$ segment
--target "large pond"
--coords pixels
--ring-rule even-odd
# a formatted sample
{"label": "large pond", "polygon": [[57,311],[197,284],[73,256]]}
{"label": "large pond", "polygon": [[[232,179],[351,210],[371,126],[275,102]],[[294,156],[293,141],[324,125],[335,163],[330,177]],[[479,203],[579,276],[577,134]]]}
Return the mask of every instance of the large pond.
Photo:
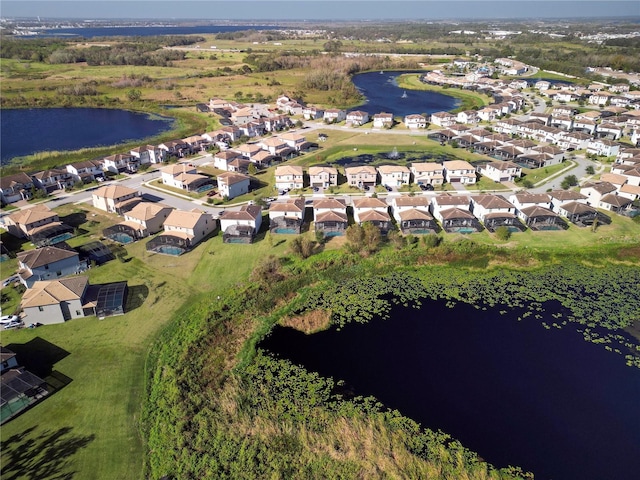
{"label": "large pond", "polygon": [[445,302],[427,301],[419,308],[395,306],[388,320],[377,319],[367,324],[350,324],[340,330],[332,329],[308,336],[289,328],[278,327],[259,346],[323,375],[344,380],[357,395],[374,395],[387,406],[395,409],[432,429],[440,429],[458,439],[466,446],[497,467],[516,465],[535,473],[537,480],[636,479],[640,468],[640,370],[625,365],[624,357],[607,351],[601,346],[585,342],[581,334],[572,327],[545,329],[540,322],[554,323],[549,307],[544,319],[517,321],[517,315],[500,315],[498,309],[478,310],[464,303],[448,309]]}
{"label": "large pond", "polygon": [[43,151],[68,151],[91,147],[114,145],[129,141],[140,140],[154,136],[173,128],[174,120],[169,117],[115,109],[89,108],[43,108],[41,109],[4,109],[0,111],[1,124],[0,129],[0,164],[6,164],[14,158],[28,155]]}
{"label": "large pond", "polygon": [[413,72],[399,71],[389,71],[385,72],[371,72],[358,74],[353,77],[353,83],[367,99],[365,103],[353,109],[365,111],[371,115],[383,112],[391,113],[397,117],[403,117],[410,114],[419,114],[453,110],[460,105],[460,100],[456,98],[432,91],[406,90],[399,88],[397,84],[397,79],[400,75]]}

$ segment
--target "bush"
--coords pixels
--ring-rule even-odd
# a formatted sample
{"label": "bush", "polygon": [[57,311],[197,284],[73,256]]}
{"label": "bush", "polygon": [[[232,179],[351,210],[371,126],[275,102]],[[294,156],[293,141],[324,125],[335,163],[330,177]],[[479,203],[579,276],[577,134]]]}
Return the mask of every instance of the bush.
{"label": "bush", "polygon": [[496,228],[495,233],[496,237],[500,240],[505,241],[509,240],[512,234],[508,227],[504,226],[499,226],[501,227]]}
{"label": "bush", "polygon": [[442,237],[439,236],[434,234],[428,234],[423,237],[423,241],[426,247],[430,248],[434,248],[439,246],[440,245],[442,241]]}

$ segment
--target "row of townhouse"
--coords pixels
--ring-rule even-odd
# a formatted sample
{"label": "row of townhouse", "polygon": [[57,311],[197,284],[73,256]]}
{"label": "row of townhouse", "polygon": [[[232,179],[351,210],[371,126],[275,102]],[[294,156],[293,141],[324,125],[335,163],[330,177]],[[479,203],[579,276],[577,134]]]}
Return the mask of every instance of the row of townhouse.
{"label": "row of townhouse", "polygon": [[[380,185],[387,187],[399,187],[413,183],[424,185],[440,185],[444,182],[470,184],[476,183],[477,179],[475,167],[466,161],[454,160],[441,163],[430,162],[420,163],[414,163],[409,167],[400,165],[360,166],[344,167],[344,174],[348,185],[364,190]],[[308,185],[314,188],[327,188],[338,185],[338,168],[329,166],[314,166],[308,168],[308,179],[302,166],[288,165],[277,166],[275,173],[275,180],[276,188],[280,191],[285,191],[303,188]]]}
{"label": "row of townhouse", "polygon": [[[543,194],[514,193],[508,199],[501,195],[485,194],[471,196],[444,194],[432,196],[395,196],[386,201],[374,197],[352,198],[352,217],[354,222],[360,224],[368,222],[376,226],[384,234],[395,228],[394,222],[403,234],[419,234],[436,233],[442,230],[451,233],[470,233],[485,228],[492,232],[503,225],[512,230],[550,230],[567,228],[567,221],[580,226],[592,225],[595,221],[608,223],[611,219],[589,203],[588,195],[573,191],[558,190]],[[314,230],[328,236],[343,235],[351,222],[346,200],[337,198],[314,199],[312,206]],[[305,219],[305,202],[303,198],[272,202],[269,208],[270,230],[275,233],[300,233]]]}
{"label": "row of townhouse", "polygon": [[263,167],[267,166],[276,160],[280,160],[287,159],[301,152],[314,147],[313,143],[307,141],[306,137],[296,132],[288,132],[275,136],[271,136],[257,141],[253,143],[245,143],[232,148],[224,147],[217,153],[213,155],[213,165],[220,170],[243,173],[247,173],[249,165],[252,163],[259,167]]}
{"label": "row of townhouse", "polygon": [[139,191],[120,185],[115,184],[102,187],[92,193],[93,206],[104,211],[122,216],[123,220],[103,230],[104,237],[122,244],[126,244],[162,232],[147,243],[147,250],[162,253],[178,255],[192,248],[213,232],[216,228],[216,220],[210,215],[197,210],[187,211],[178,210],[158,202],[148,202],[143,199]]}

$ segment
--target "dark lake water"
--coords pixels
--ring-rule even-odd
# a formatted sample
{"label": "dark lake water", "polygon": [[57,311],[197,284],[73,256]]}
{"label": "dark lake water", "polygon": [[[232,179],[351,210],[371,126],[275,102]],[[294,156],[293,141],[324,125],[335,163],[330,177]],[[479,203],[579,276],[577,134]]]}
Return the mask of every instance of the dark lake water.
{"label": "dark lake water", "polygon": [[430,91],[404,90],[398,87],[396,80],[399,75],[413,72],[399,71],[390,71],[386,72],[371,72],[354,75],[353,82],[358,89],[368,99],[364,104],[353,109],[365,111],[371,115],[382,112],[391,113],[395,116],[403,117],[409,114],[435,113],[435,112],[452,110],[460,106],[460,101],[453,97]]}
{"label": "dark lake water", "polygon": [[267,30],[282,29],[282,27],[275,26],[245,25],[202,25],[198,26],[150,26],[146,27],[140,26],[100,27],[48,29],[42,30],[38,37],[79,37],[88,38],[118,36],[144,36],[177,35],[210,34],[250,30]]}
{"label": "dark lake water", "polygon": [[0,164],[7,164],[12,158],[28,155],[42,151],[64,151],[99,146],[113,145],[132,140],[140,140],[154,136],[171,129],[174,123],[172,118],[123,110],[92,108],[44,108],[42,109],[4,109],[0,111]]}
{"label": "dark lake water", "polygon": [[358,394],[375,396],[386,405],[432,429],[440,429],[456,438],[487,461],[498,467],[518,465],[544,480],[636,479],[640,471],[640,370],[626,366],[622,356],[605,350],[602,346],[585,342],[573,327],[544,329],[540,322],[554,323],[548,311],[543,320],[528,319],[520,321],[498,313],[498,309],[478,310],[462,303],[450,310],[443,302],[426,301],[420,309],[395,307],[389,320],[378,319],[366,324],[349,324],[340,331],[333,329],[308,336],[289,328],[278,327],[259,346],[323,375],[343,380]]}

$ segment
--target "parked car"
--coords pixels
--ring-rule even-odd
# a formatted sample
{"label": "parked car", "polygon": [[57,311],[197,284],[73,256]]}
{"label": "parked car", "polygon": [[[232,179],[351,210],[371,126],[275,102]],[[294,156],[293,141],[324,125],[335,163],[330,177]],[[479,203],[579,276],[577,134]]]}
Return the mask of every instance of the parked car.
{"label": "parked car", "polygon": [[3,281],[3,288],[8,286],[9,285],[18,281],[19,281],[19,277],[16,275],[14,275],[8,278]]}
{"label": "parked car", "polygon": [[0,324],[4,325],[10,323],[19,321],[19,317],[16,315],[7,315],[0,317]]}
{"label": "parked car", "polygon": [[18,319],[17,321],[13,321],[4,325],[4,329],[7,330],[5,329],[19,328],[24,326],[24,323],[20,320]]}
{"label": "parked car", "polygon": [[434,189],[433,185],[429,184],[419,184],[420,189],[424,191],[433,191]]}
{"label": "parked car", "polygon": [[391,187],[387,185],[385,185],[384,188],[389,192],[393,191],[392,190],[392,187]]}

